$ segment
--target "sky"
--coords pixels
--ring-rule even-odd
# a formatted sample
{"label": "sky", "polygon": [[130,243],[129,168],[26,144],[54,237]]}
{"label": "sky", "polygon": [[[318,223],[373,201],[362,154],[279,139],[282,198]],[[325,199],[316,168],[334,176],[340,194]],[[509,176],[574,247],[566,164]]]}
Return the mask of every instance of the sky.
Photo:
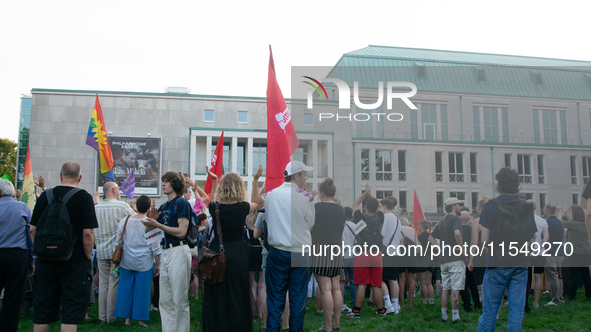
{"label": "sky", "polygon": [[286,1],[150,1],[146,0],[60,1],[1,0],[0,5],[0,138],[17,139],[21,95],[29,95],[32,88],[150,92],[162,92],[169,86],[188,87],[193,94],[204,94],[265,97],[270,44],[272,46],[278,80],[285,97],[290,97],[291,66],[333,66],[344,53],[373,45],[380,45],[559,58],[591,61],[591,46],[588,42],[590,2],[576,1],[547,2],[535,1],[373,1]]}

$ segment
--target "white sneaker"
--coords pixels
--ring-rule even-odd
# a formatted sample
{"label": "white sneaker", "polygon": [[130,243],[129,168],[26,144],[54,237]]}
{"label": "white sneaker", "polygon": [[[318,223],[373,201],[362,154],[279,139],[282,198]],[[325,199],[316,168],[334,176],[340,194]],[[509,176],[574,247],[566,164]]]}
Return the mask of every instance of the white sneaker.
{"label": "white sneaker", "polygon": [[544,306],[556,306],[559,305],[551,301]]}
{"label": "white sneaker", "polygon": [[351,307],[350,309],[346,304],[344,304],[341,309],[341,312],[351,313],[352,311]]}
{"label": "white sneaker", "polygon": [[397,315],[400,313],[400,306],[396,306],[398,307],[394,310],[394,314]]}
{"label": "white sneaker", "polygon": [[392,314],[396,313],[395,312],[394,306],[390,306],[389,308],[386,308],[386,315]]}

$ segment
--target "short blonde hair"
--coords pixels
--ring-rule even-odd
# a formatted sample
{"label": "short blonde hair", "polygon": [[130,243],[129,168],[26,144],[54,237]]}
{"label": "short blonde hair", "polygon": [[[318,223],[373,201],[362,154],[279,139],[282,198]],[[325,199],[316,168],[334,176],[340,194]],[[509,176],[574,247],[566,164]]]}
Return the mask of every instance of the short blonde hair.
{"label": "short blonde hair", "polygon": [[412,225],[408,219],[404,217],[401,217],[400,219],[401,223],[403,226],[407,226],[412,227]]}
{"label": "short blonde hair", "polygon": [[234,172],[230,172],[222,176],[220,180],[219,185],[215,194],[215,200],[219,202],[242,202],[247,200],[247,195],[246,188],[244,182],[239,174]]}

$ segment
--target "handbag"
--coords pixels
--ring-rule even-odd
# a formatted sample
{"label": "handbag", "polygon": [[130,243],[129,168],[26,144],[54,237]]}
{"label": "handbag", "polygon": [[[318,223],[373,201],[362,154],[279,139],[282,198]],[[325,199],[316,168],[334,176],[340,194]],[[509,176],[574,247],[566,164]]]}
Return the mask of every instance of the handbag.
{"label": "handbag", "polygon": [[209,241],[207,241],[201,251],[199,251],[198,258],[198,264],[194,267],[194,271],[198,278],[210,284],[217,284],[223,282],[226,269],[227,258],[224,252],[223,238],[221,228],[221,221],[219,211],[219,203],[216,201],[216,225],[217,233],[219,236],[220,248],[220,252],[218,253],[209,248]]}
{"label": "handbag", "polygon": [[119,244],[117,245],[112,257],[112,262],[118,265],[121,261],[123,253],[123,238],[126,228],[127,223],[130,217],[131,216],[127,216],[122,233],[121,235]]}

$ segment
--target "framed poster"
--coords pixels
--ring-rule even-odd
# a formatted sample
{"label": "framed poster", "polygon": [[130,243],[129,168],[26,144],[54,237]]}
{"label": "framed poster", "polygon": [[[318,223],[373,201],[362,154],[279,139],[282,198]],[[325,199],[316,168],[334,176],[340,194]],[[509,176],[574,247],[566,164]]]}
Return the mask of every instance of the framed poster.
{"label": "framed poster", "polygon": [[[116,182],[119,186],[126,180],[132,170],[134,170],[135,176],[135,197],[143,194],[154,197],[161,197],[161,174],[162,138],[140,137],[124,137],[110,136],[109,140],[114,162],[114,166],[112,171]],[[102,187],[105,182],[104,178],[100,175],[97,166],[97,176],[98,190],[102,194]]]}

